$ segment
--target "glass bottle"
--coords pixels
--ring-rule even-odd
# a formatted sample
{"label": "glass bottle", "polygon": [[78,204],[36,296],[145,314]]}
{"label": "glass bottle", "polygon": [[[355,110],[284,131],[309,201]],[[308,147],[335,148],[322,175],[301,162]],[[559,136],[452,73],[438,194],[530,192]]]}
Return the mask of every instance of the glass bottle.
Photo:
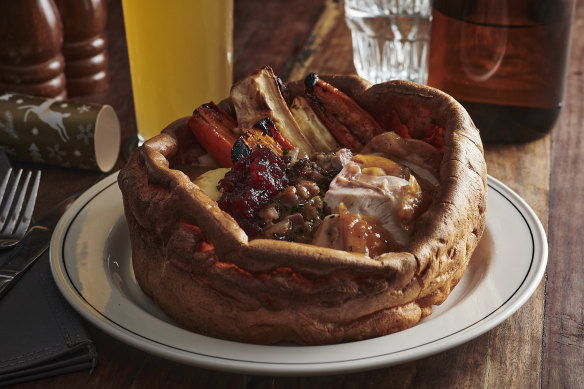
{"label": "glass bottle", "polygon": [[524,142],[542,137],[552,129],[560,113],[563,104],[571,37],[571,30],[574,0],[434,0],[430,52],[428,85],[441,89],[454,97],[466,108],[480,132],[484,142],[503,143]]}

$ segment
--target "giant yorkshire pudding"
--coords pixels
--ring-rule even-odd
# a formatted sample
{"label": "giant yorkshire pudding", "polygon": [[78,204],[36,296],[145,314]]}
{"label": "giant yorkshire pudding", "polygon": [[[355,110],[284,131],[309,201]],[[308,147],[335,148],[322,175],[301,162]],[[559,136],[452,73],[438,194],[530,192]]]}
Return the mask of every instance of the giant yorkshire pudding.
{"label": "giant yorkshire pudding", "polygon": [[[265,344],[290,341],[305,345],[328,344],[372,338],[409,328],[431,313],[433,305],[442,303],[460,280],[485,227],[487,193],[486,168],[479,133],[463,108],[449,96],[435,89],[404,81],[395,81],[374,85],[354,76],[331,76],[323,78],[347,94],[376,119],[382,121],[389,111],[398,116],[414,138],[431,123],[439,123],[444,132],[443,152],[438,171],[439,182],[433,201],[417,219],[409,242],[401,252],[387,252],[371,258],[362,254],[299,243],[267,239],[251,239],[238,224],[195,184],[184,167],[205,153],[189,129],[186,118],[178,120],[137,150],[118,176],[131,238],[133,268],[139,285],[168,315],[185,328],[204,335],[242,342]],[[392,147],[393,137],[383,132],[368,143],[362,152],[382,152]],[[304,91],[301,81],[288,84],[287,101]],[[234,116],[234,109],[228,98],[219,105]],[[397,159],[409,157],[407,152]]]}

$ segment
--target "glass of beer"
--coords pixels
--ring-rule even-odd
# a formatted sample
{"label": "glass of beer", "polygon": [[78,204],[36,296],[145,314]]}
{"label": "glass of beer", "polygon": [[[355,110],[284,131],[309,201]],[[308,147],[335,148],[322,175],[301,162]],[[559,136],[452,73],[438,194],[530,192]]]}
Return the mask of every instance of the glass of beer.
{"label": "glass of beer", "polygon": [[139,143],[160,133],[162,129],[175,120],[190,115],[199,105],[211,101],[218,101],[228,96],[232,82],[233,32],[233,0],[194,1],[186,0],[146,1],[136,0],[122,0]]}

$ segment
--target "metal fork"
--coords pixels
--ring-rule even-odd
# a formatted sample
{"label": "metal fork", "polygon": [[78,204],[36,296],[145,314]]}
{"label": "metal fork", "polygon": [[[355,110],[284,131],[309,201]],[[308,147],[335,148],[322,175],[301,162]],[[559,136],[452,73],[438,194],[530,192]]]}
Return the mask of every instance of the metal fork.
{"label": "metal fork", "polygon": [[40,181],[41,172],[37,171],[24,210],[22,210],[25,200],[32,172],[28,172],[20,189],[16,202],[13,201],[17,195],[18,188],[24,169],[20,169],[17,173],[9,189],[8,187],[13,170],[11,167],[6,174],[0,186],[0,205],[4,204],[0,216],[0,249],[8,248],[17,244],[25,234],[30,224],[37,196],[38,189]]}

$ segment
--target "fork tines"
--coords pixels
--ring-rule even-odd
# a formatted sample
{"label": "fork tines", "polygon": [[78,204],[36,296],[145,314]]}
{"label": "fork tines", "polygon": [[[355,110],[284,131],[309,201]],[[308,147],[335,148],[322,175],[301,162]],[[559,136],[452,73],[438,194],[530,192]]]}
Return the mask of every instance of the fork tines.
{"label": "fork tines", "polygon": [[[6,237],[11,236],[18,238],[22,237],[30,224],[40,181],[41,172],[37,170],[32,187],[29,192],[29,185],[32,174],[30,171],[25,175],[24,182],[19,186],[23,173],[21,168],[12,180],[13,170],[11,167],[6,174],[0,186],[0,206],[2,206],[2,210],[0,214],[0,236]],[[22,209],[28,192],[28,199],[23,211]]]}

